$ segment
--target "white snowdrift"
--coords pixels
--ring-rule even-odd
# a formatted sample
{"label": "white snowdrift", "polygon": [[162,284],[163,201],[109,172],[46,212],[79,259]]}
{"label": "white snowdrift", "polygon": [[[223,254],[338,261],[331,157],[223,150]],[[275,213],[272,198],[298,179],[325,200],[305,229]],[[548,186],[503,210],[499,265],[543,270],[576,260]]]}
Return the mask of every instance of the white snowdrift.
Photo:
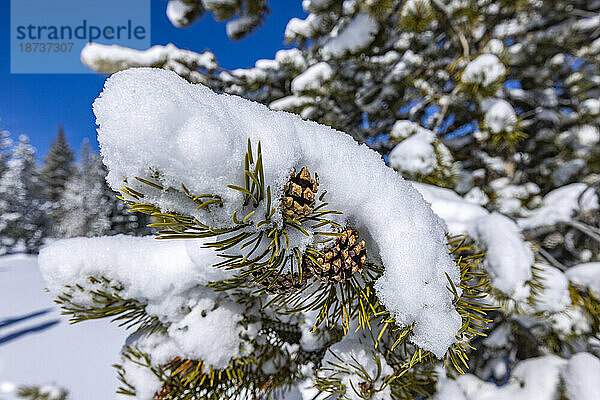
{"label": "white snowdrift", "polygon": [[20,255],[0,256],[0,291],[2,298],[0,302],[0,319],[4,324],[0,329],[0,338],[4,341],[0,345],[0,398],[4,400],[17,400],[16,389],[23,385],[39,385],[49,389],[53,384],[69,389],[71,399],[104,400],[113,398],[118,382],[110,365],[118,361],[118,353],[127,335],[125,331],[107,320],[91,321],[84,324],[69,325],[67,316],[61,315],[60,310],[53,302],[53,296],[45,291],[46,284],[40,273],[35,256]]}

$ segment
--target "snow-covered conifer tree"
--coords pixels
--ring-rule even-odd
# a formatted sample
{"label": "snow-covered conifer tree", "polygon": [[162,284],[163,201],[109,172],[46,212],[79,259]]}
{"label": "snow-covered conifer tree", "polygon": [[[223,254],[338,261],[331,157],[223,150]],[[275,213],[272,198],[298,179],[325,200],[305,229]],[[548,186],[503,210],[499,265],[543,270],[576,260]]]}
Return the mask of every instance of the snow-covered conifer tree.
{"label": "snow-covered conifer tree", "polygon": [[60,219],[56,227],[61,237],[93,236],[99,236],[109,233],[111,225],[110,219],[111,205],[110,198],[105,195],[105,171],[99,156],[91,152],[88,141],[84,141],[81,147],[77,169],[73,171],[64,185],[64,190],[60,198]]}
{"label": "snow-covered conifer tree", "polygon": [[59,126],[57,135],[50,147],[48,153],[44,159],[44,162],[39,172],[40,179],[43,183],[45,187],[44,191],[47,198],[51,201],[57,203],[60,199],[64,190],[65,184],[71,175],[72,171],[74,156],[69,144],[66,139],[63,126]]}
{"label": "snow-covered conifer tree", "polygon": [[[99,101],[101,133],[107,141],[114,128],[124,137],[134,131],[163,151],[191,143],[183,152],[141,152],[137,146],[108,146],[105,156],[114,189],[124,177],[124,196],[136,210],[154,213],[163,239],[219,235],[212,246],[223,256],[213,261],[192,242],[162,241],[166,253],[181,252],[181,263],[170,262],[220,291],[198,311],[186,302],[180,286],[168,295],[156,286],[156,297],[140,299],[136,290],[149,282],[120,276],[126,296],[101,289],[97,302],[113,300],[113,315],[140,311],[142,327],[166,336],[133,337],[120,369],[125,391],[143,398],[194,398],[195,394],[225,396],[216,389],[233,387],[278,397],[292,379],[307,400],[319,392],[345,398],[413,398],[421,396],[455,400],[486,398],[596,399],[600,394],[590,382],[598,381],[600,312],[599,123],[600,2],[579,0],[467,1],[412,0],[398,1],[303,0],[307,18],[289,20],[284,38],[296,47],[277,52],[272,60],[258,60],[254,67],[229,71],[218,68],[214,55],[162,46],[143,51],[89,44],[82,52],[82,61],[99,72],[112,73],[129,67],[159,66],[220,92],[234,94],[342,130],[372,149],[411,184],[444,222],[439,229],[452,235],[465,234],[473,239],[459,260],[480,261],[477,278],[491,283],[482,287],[497,310],[488,313],[489,336],[469,341],[468,360],[449,363],[469,373],[461,376],[451,368],[444,371],[415,361],[410,343],[422,349],[425,341],[415,340],[410,312],[391,313],[408,350],[369,353],[392,332],[374,327],[343,335],[353,318],[330,321],[330,314],[353,315],[328,296],[354,299],[342,290],[321,291],[308,289],[347,276],[339,268],[319,269],[314,265],[346,265],[338,253],[348,249],[348,240],[366,244],[368,263],[376,260],[372,278],[377,305],[391,311],[385,293],[386,274],[399,266],[406,272],[418,265],[428,271],[427,257],[389,264],[388,250],[420,255],[426,240],[413,231],[423,223],[415,210],[401,224],[384,205],[405,202],[389,191],[398,176],[387,175],[373,191],[383,198],[377,207],[365,200],[361,210],[387,217],[385,223],[365,222],[351,206],[367,186],[360,178],[366,173],[377,182],[384,173],[351,163],[363,157],[332,152],[329,157],[347,170],[334,176],[312,157],[313,140],[321,140],[322,153],[336,133],[318,134],[322,128],[288,117],[247,119],[242,106],[226,107],[228,101],[210,100],[174,81],[156,91],[173,94],[150,120],[132,118],[131,126],[110,114],[107,100]],[[331,251],[323,251],[309,229],[299,262],[312,276],[294,276],[300,271],[265,272],[244,255],[265,239],[294,244],[304,236],[278,220],[276,229],[252,243],[246,223],[279,217],[309,224],[323,190],[329,211],[343,211],[342,238]],[[198,320],[209,324],[220,315],[234,315],[239,299],[230,293],[232,285],[266,283],[265,293],[282,290],[285,301],[254,296],[234,319],[242,325],[234,343],[261,356],[251,361],[242,350],[234,357],[240,369],[214,368],[221,360],[205,358],[221,353],[187,340]],[[238,5],[247,2],[170,0],[167,16],[178,26],[192,24],[206,10],[232,22],[240,15]],[[292,290],[310,295],[309,307],[282,317],[267,315],[276,325],[255,324],[248,310],[285,309],[294,298]],[[135,91],[157,82],[153,72],[138,79],[110,79],[105,93]],[[90,286],[105,288],[106,267],[74,261],[67,268],[92,275]],[[85,312],[70,300],[80,295],[71,287],[63,301],[76,320],[97,317],[96,308]],[[83,243],[63,243],[47,251],[48,272],[60,269],[54,261]],[[312,132],[274,148],[268,133],[252,133],[261,129],[286,137],[288,132]],[[414,294],[405,304],[438,307],[426,289]],[[294,375],[288,356],[297,361],[297,349],[311,353],[311,365],[299,363],[301,375]],[[237,203],[219,190],[228,185],[244,195],[241,209],[228,208]],[[243,266],[227,275],[213,275],[215,269],[197,269],[199,259],[202,265]],[[240,372],[261,387],[231,385],[231,374]],[[117,251],[117,244],[85,242],[91,251]],[[269,185],[275,214],[263,210]],[[248,136],[224,143],[219,139],[224,132]],[[147,253],[156,246],[132,242],[128,246]],[[72,284],[81,276],[71,273],[61,276],[61,284]],[[411,238],[386,231],[392,225],[414,234]],[[207,152],[197,141],[225,150],[221,153]],[[362,310],[356,313],[360,327],[370,320]],[[196,357],[166,357],[187,350]],[[388,287],[403,292],[400,278]],[[304,332],[316,324],[317,339]],[[393,244],[382,245],[380,235],[394,239]],[[171,140],[155,143],[167,131]],[[253,149],[240,148],[247,137]],[[276,342],[287,354],[269,348]],[[143,376],[141,364],[154,371]],[[139,257],[140,265],[156,260]],[[141,393],[139,387],[161,387]],[[261,142],[260,163],[257,153],[258,138]],[[187,108],[188,101],[203,105]],[[357,303],[368,310],[370,302]],[[173,303],[155,300],[170,297]],[[256,189],[265,187],[264,198]]]}
{"label": "snow-covered conifer tree", "polygon": [[60,124],[56,138],[51,145],[42,165],[39,170],[39,176],[43,186],[43,193],[48,203],[47,207],[50,221],[50,234],[54,236],[58,233],[57,228],[62,218],[61,200],[65,190],[65,186],[67,181],[75,172],[73,164],[74,159],[74,155],[69,144],[66,139],[63,126]]}
{"label": "snow-covered conifer tree", "polygon": [[42,193],[42,188],[36,170],[35,150],[30,144],[27,136],[21,135],[18,142],[12,148],[11,157],[7,163],[7,169],[0,178],[0,253],[16,251],[36,252],[43,243],[47,226],[47,222]]}

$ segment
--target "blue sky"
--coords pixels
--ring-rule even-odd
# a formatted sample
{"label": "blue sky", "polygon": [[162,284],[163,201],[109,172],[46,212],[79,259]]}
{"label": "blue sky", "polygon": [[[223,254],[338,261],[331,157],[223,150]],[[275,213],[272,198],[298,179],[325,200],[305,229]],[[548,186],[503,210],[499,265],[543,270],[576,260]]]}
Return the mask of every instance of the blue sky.
{"label": "blue sky", "polygon": [[[10,30],[10,1],[2,0],[0,4],[0,22],[2,39],[0,43],[0,116],[2,128],[8,130],[13,138],[25,133],[31,138],[31,142],[38,150],[38,155],[43,156],[47,151],[59,124],[64,124],[66,136],[76,150],[84,138],[89,138],[92,145],[97,145],[94,117],[90,106],[101,90],[106,77],[94,74],[10,74]],[[277,50],[288,47],[283,44],[285,26],[288,20],[294,16],[301,17],[305,16],[299,0],[270,1],[271,13],[264,26],[245,39],[237,42],[230,41],[225,33],[225,23],[214,21],[210,15],[205,16],[190,27],[183,29],[173,27],[165,15],[166,1],[152,0],[151,38],[152,44],[160,44],[173,43],[180,47],[196,51],[211,50],[216,56],[218,63],[224,68],[251,67],[258,58],[272,58]]]}

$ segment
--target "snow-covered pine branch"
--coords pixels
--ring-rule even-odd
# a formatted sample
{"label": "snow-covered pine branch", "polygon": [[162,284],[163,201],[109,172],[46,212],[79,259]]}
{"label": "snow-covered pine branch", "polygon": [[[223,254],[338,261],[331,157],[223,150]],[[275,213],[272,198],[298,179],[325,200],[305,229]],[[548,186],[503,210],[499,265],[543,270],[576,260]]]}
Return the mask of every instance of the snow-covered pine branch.
{"label": "snow-covered pine branch", "polygon": [[[353,331],[353,326],[380,336],[370,347],[382,340],[412,367],[420,359],[450,357],[447,362],[465,369],[462,345],[484,328],[485,304],[464,303],[460,295],[484,289],[469,262],[456,262],[446,243],[446,227],[418,192],[383,162],[378,154],[343,133],[235,96],[219,95],[201,85],[192,85],[174,73],[155,69],[133,69],[112,75],[94,106],[104,161],[109,170],[108,181],[136,210],[145,210],[162,220],[162,238],[201,238],[184,244],[138,239],[115,238],[60,241],[44,249],[39,260],[50,289],[75,320],[126,314],[131,309],[146,316],[127,322],[143,326],[160,323],[151,336],[132,335],[121,371],[126,382],[146,393],[147,380],[137,381],[126,359],[148,356],[152,366],[145,373],[156,378],[151,395],[160,390],[161,371],[179,360],[205,364],[212,371],[235,369],[238,364],[250,362],[251,348],[261,342],[261,325],[251,328],[250,321],[265,324],[256,306],[263,303],[262,312],[277,320],[286,309],[300,316],[318,313],[315,324],[332,333]],[[313,170],[319,181],[313,189],[334,213],[322,212],[321,206],[295,217],[287,216],[285,196],[294,196],[288,181],[293,170]],[[296,293],[296,286],[288,287],[281,295],[269,298],[253,284],[267,281],[266,294],[275,281],[289,276],[293,282],[295,272],[308,278],[308,284]],[[339,254],[341,265],[327,261],[340,246],[349,246]],[[416,346],[414,352],[406,354],[398,346],[405,342]],[[109,300],[116,312],[112,314],[98,306]],[[451,241],[458,251],[465,251],[461,241]],[[293,297],[302,307],[289,307]],[[396,375],[403,369],[402,363],[395,365]],[[367,244],[360,261],[355,257]],[[251,143],[258,143],[258,152],[252,151]],[[317,299],[326,292],[325,304]]]}
{"label": "snow-covered pine branch", "polygon": [[207,83],[217,67],[214,55],[210,52],[198,53],[192,51],[180,49],[171,44],[165,46],[156,45],[146,50],[135,50],[116,45],[105,45],[97,43],[89,43],[82,49],[81,58],[82,63],[100,73],[109,74],[132,67],[150,66],[172,70],[194,83]]}

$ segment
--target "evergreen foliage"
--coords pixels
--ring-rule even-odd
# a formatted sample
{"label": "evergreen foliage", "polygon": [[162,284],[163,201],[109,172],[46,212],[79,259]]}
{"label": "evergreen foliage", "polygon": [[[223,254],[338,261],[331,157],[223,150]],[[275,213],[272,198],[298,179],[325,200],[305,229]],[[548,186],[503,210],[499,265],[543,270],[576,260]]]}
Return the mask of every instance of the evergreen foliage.
{"label": "evergreen foliage", "polygon": [[44,158],[44,163],[39,172],[41,181],[45,186],[45,196],[51,201],[57,203],[63,194],[66,182],[72,174],[74,155],[69,144],[66,139],[64,131],[64,127],[60,124],[57,135],[52,144],[47,154]]}
{"label": "evergreen foliage", "polygon": [[[489,207],[520,217],[537,204],[539,196],[518,206],[515,192],[508,198],[502,196],[499,179],[504,178],[512,185],[521,186],[532,182],[539,186],[542,195],[554,188],[577,180],[578,176],[590,175],[591,183],[597,181],[593,172],[598,170],[598,128],[594,124],[599,114],[595,79],[598,75],[597,54],[597,3],[578,0],[562,1],[496,2],[479,0],[452,2],[410,0],[357,2],[325,1],[306,1],[302,4],[309,15],[305,20],[291,19],[286,30],[286,40],[296,43],[297,48],[278,52],[274,60],[262,60],[253,68],[209,72],[204,83],[216,90],[239,95],[341,129],[387,156],[397,142],[387,137],[398,120],[410,120],[430,130],[449,148],[453,159],[460,162],[459,179],[449,185],[462,194],[469,193],[476,179],[490,202]],[[341,41],[342,31],[357,29],[353,24],[373,25],[372,34],[361,41]],[[211,12],[228,16],[228,2],[211,2]],[[184,77],[203,66],[184,63],[179,69]],[[94,69],[96,63],[112,51],[107,49],[87,62]],[[479,69],[485,66],[495,68],[494,76],[485,77]],[[447,177],[438,174],[435,185],[448,186]],[[133,65],[125,56],[117,70]],[[418,179],[431,181],[422,174]]]}
{"label": "evergreen foliage", "polygon": [[91,151],[88,141],[84,141],[81,147],[78,164],[66,182],[58,206],[61,217],[55,228],[59,232],[58,237],[67,237],[96,236],[120,234],[135,234],[142,235],[149,232],[145,226],[148,222],[143,215],[136,213],[129,213],[122,201],[118,200],[114,193],[106,183],[105,178],[107,173],[99,155]]}
{"label": "evergreen foliage", "polygon": [[228,20],[226,30],[229,37],[233,40],[239,40],[259,27],[270,12],[266,0],[239,0],[235,1],[223,0],[200,1],[194,0],[171,0],[167,7],[167,14],[172,23],[176,26],[181,27],[187,26],[195,22],[198,18],[203,16],[206,12],[211,13],[213,18],[218,21],[223,21]]}
{"label": "evergreen foliage", "polygon": [[39,169],[40,180],[43,185],[43,194],[48,203],[48,211],[51,229],[55,229],[58,224],[65,216],[60,206],[60,203],[65,190],[65,186],[67,181],[75,171],[73,163],[74,161],[74,155],[69,144],[66,139],[64,131],[64,127],[60,124],[56,138],[52,143],[47,155],[44,158],[44,163]]}

